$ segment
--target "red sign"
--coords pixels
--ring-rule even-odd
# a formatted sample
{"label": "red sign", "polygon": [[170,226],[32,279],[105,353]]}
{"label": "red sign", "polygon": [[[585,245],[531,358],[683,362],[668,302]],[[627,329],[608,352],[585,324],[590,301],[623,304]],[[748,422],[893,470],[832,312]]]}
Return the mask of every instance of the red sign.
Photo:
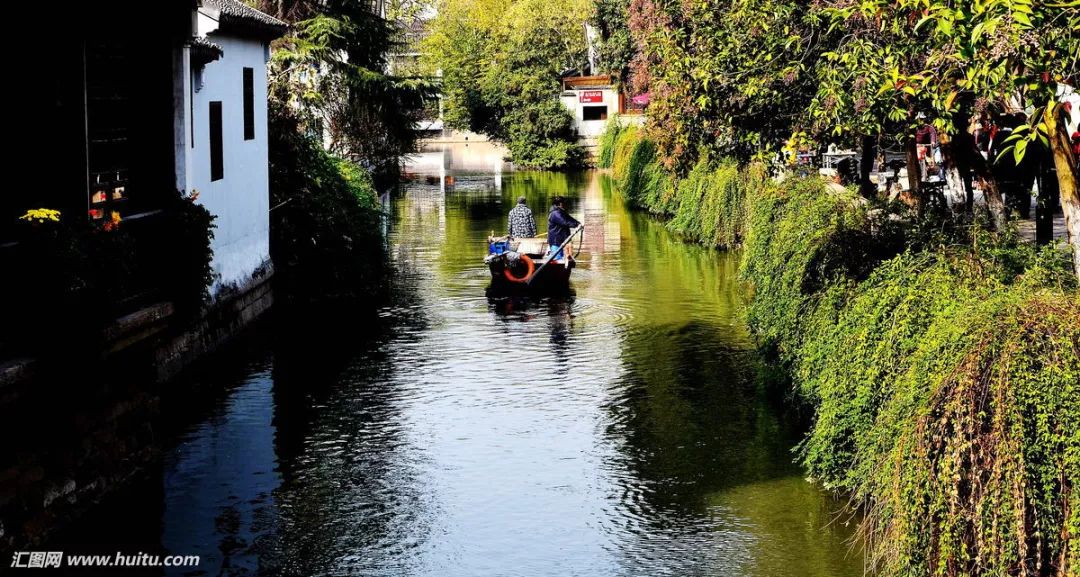
{"label": "red sign", "polygon": [[603,92],[599,90],[588,90],[586,91],[581,91],[579,95],[579,103],[603,103]]}

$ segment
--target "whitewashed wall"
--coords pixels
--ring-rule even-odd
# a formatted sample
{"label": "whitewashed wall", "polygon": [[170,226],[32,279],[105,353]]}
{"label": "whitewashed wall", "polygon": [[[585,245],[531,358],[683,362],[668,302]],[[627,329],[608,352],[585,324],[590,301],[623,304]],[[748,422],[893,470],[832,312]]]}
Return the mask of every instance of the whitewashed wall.
{"label": "whitewashed wall", "polygon": [[567,108],[573,113],[575,120],[575,126],[578,132],[579,136],[589,138],[598,136],[605,130],[607,120],[597,120],[585,121],[583,117],[583,107],[588,106],[607,106],[607,115],[609,119],[618,113],[618,92],[609,88],[599,90],[602,94],[602,103],[579,103],[579,91],[569,91],[559,98]]}
{"label": "whitewashed wall", "polygon": [[1062,89],[1059,93],[1059,97],[1062,101],[1071,103],[1071,111],[1070,122],[1068,127],[1070,136],[1074,132],[1080,129],[1080,91],[1071,87]]}
{"label": "whitewashed wall", "polygon": [[[269,261],[269,183],[268,170],[266,46],[261,40],[236,37],[210,32],[206,38],[221,47],[225,53],[220,59],[206,65],[202,74],[202,88],[193,93],[192,120],[188,122],[188,159],[186,169],[187,191],[199,191],[198,201],[216,216],[213,265],[217,278],[212,293],[226,286],[243,286],[254,272]],[[224,178],[211,182],[209,104],[212,100],[222,102],[222,141]],[[244,141],[243,88],[243,67],[254,68],[255,139]],[[200,15],[199,24],[200,32],[207,33],[210,20]]]}

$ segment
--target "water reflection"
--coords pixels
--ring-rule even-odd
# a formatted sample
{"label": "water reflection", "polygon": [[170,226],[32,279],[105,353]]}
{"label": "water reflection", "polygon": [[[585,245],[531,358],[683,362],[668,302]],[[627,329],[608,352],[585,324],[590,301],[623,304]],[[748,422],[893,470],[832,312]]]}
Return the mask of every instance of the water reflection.
{"label": "water reflection", "polygon": [[[230,392],[167,449],[160,476],[162,507],[145,509],[160,522],[160,546],[179,553],[204,555],[203,574],[275,573],[325,575],[676,575],[861,576],[859,555],[847,555],[850,529],[832,521],[837,506],[804,481],[789,452],[799,433],[755,384],[749,338],[741,319],[742,294],[735,280],[736,257],[681,244],[649,217],[628,212],[602,174],[503,173],[497,184],[491,172],[455,171],[442,164],[392,195],[393,300],[373,319],[334,321],[332,313],[298,324],[277,324],[264,347],[248,355],[239,378],[226,375]],[[505,214],[519,195],[541,216],[554,193],[569,197],[571,212],[588,226],[570,294],[534,297],[486,295],[490,275],[482,261],[487,233],[505,227]]]}

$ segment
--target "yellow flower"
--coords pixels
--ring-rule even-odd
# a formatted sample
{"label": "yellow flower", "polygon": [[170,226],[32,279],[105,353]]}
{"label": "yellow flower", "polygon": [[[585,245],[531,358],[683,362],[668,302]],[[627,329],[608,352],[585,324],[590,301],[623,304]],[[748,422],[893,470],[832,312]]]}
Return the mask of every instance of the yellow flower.
{"label": "yellow flower", "polygon": [[39,224],[48,221],[59,222],[61,213],[58,210],[43,208],[31,209],[19,218],[22,220]]}
{"label": "yellow flower", "polygon": [[109,217],[108,221],[104,223],[103,228],[106,231],[112,231],[117,229],[122,219],[120,213],[116,211],[110,211]]}

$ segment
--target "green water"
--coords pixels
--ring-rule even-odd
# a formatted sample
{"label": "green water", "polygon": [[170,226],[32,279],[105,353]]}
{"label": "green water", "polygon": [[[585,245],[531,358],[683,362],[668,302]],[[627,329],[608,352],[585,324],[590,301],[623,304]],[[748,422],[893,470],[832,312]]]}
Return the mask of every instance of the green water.
{"label": "green water", "polygon": [[[226,393],[176,439],[163,442],[164,463],[124,524],[137,527],[147,549],[204,556],[196,574],[260,574],[410,576],[860,576],[863,562],[835,501],[810,485],[791,457],[800,434],[790,416],[755,385],[751,339],[743,322],[736,256],[681,243],[656,221],[627,209],[604,176],[594,172],[571,174],[519,173],[461,168],[452,161],[402,187],[387,200],[393,299],[372,322],[335,327],[333,318],[318,319],[326,335],[277,325],[227,371],[211,371],[202,380]],[[570,197],[570,210],[587,228],[569,295],[531,299],[489,298],[484,238],[505,226],[505,214],[521,194],[541,218],[553,193]],[[81,538],[116,542],[105,525],[95,524]]]}

